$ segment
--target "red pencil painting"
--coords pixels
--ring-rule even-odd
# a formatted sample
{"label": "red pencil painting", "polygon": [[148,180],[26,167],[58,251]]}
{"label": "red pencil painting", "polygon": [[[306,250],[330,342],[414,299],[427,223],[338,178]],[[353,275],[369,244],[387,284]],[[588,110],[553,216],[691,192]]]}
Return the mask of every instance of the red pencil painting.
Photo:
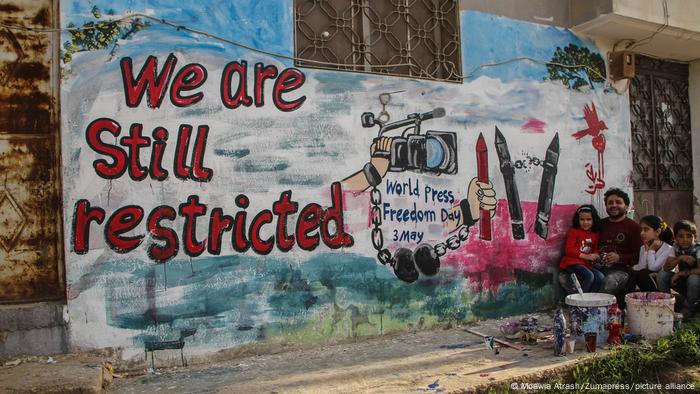
{"label": "red pencil painting", "polygon": [[[480,132],[476,146],[477,168],[477,177],[479,182],[485,183],[489,183],[488,166],[488,153],[486,144],[483,136]],[[482,209],[480,217],[480,238],[484,240],[491,240],[491,219],[489,210]]]}

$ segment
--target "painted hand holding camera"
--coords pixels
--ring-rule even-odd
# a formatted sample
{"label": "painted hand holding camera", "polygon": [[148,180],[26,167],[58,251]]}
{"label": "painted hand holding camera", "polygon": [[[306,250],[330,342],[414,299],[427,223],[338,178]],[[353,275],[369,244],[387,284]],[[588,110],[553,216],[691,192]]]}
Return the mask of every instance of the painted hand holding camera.
{"label": "painted hand holding camera", "polygon": [[[451,250],[458,249],[468,238],[470,226],[480,219],[489,219],[494,216],[497,201],[492,183],[483,177],[470,179],[467,197],[451,208],[452,213],[444,223],[447,232],[451,233],[460,230],[445,241],[434,246],[424,243],[419,245],[412,251],[406,248],[400,248],[393,253],[384,247],[384,235],[382,229],[382,200],[379,185],[387,172],[401,172],[408,171],[439,176],[443,174],[455,175],[458,169],[457,160],[457,133],[451,132],[429,130],[423,135],[420,128],[422,121],[445,116],[445,110],[437,107],[433,111],[410,114],[404,119],[389,123],[369,113],[362,113],[362,125],[367,128],[379,126],[379,133],[370,146],[370,160],[362,169],[342,181],[345,190],[361,192],[371,187],[371,197],[372,244],[376,251],[379,262],[390,265],[399,279],[408,282],[416,281],[420,274],[433,275],[439,271],[440,262],[439,258]],[[396,130],[402,130],[400,136],[388,137],[384,134]]]}

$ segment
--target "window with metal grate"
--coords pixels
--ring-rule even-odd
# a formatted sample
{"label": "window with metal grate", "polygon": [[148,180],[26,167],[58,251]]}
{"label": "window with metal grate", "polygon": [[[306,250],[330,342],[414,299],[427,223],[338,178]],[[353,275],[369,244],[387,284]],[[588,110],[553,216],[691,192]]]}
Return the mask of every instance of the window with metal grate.
{"label": "window with metal grate", "polygon": [[380,1],[358,0],[294,0],[295,22],[295,52],[297,66],[399,76],[462,83],[458,0],[386,0]]}

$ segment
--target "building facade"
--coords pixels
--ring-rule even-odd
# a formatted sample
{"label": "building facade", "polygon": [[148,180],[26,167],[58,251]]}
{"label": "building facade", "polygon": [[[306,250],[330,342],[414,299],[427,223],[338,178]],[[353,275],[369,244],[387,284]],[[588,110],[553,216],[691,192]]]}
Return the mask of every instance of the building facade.
{"label": "building facade", "polygon": [[[612,80],[608,55],[620,46],[633,52],[681,30],[697,46],[691,27],[673,19],[683,2],[664,2],[661,23],[652,9],[644,19],[659,31],[646,41],[632,36],[622,43],[603,28],[633,17],[629,2],[533,2],[529,9],[519,9],[515,2],[432,1],[422,2],[291,1],[240,1],[227,3],[201,0],[175,6],[159,2],[49,2],[31,11],[22,1],[7,10],[6,43],[17,55],[5,59],[5,69],[28,70],[28,55],[44,66],[41,79],[7,71],[4,97],[16,106],[5,115],[3,162],[8,175],[0,208],[4,214],[3,280],[8,322],[21,320],[18,310],[40,307],[28,301],[55,300],[42,305],[54,319],[61,351],[112,347],[121,349],[124,360],[141,360],[145,351],[179,340],[189,356],[245,345],[284,342],[312,344],[528,312],[553,305],[559,293],[553,279],[572,215],[578,204],[591,203],[603,210],[602,193],[612,185],[649,199],[670,191],[639,188],[636,116],[630,79]],[[44,102],[17,99],[20,83],[44,86],[46,119],[37,115]],[[13,326],[5,336],[4,354],[22,352],[13,342],[33,329]],[[694,109],[695,65],[689,72],[689,106]],[[680,170],[677,190],[687,194],[686,173]],[[678,61],[692,50],[657,55]],[[28,283],[19,266],[44,286]],[[41,165],[41,175],[22,175]],[[685,144],[674,151],[691,155]],[[652,168],[670,167],[657,159]],[[668,113],[679,119],[677,104]],[[39,276],[40,268],[55,277]]]}

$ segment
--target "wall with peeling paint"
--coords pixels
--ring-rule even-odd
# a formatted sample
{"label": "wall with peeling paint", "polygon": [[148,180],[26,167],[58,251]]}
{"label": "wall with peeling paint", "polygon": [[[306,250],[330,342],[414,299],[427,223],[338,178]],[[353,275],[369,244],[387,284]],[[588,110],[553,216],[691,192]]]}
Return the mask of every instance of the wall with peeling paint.
{"label": "wall with peeling paint", "polygon": [[[197,331],[184,339],[186,354],[199,354],[256,342],[321,342],[531,311],[553,303],[552,271],[557,265],[575,206],[589,202],[601,207],[601,190],[614,185],[631,191],[628,100],[594,81],[577,85],[554,80],[543,63],[516,61],[488,67],[484,65],[524,56],[545,62],[567,47],[599,53],[595,44],[568,31],[466,10],[460,12],[464,82],[459,84],[293,67],[294,63],[160,24],[144,17],[119,25],[103,25],[108,33],[88,39],[64,32],[62,96],[62,141],[68,298],[72,342],[77,348],[124,347],[126,358],[141,357],[144,347]],[[467,240],[441,258],[439,273],[406,284],[390,268],[379,263],[372,242],[371,191],[348,187],[347,178],[364,168],[377,128],[362,128],[361,114],[382,111],[379,94],[394,91],[385,109],[394,120],[444,107],[446,116],[425,121],[422,128],[456,133],[457,172],[440,176],[409,171],[387,173],[378,188],[383,200],[379,208],[384,245],[391,252],[425,243],[435,246],[452,236],[448,215],[465,199],[475,205],[485,192],[469,186],[477,175],[477,138],[483,134],[487,156],[480,159],[498,200],[491,223],[492,240],[481,239],[481,221],[471,226]],[[88,5],[67,1],[61,3],[62,27],[112,20],[137,11],[281,55],[294,55],[292,1],[185,1],[178,9],[165,2],[95,1]],[[264,104],[228,108],[222,100],[221,80],[228,63],[247,62],[249,95],[254,99],[253,65],[273,66],[279,73],[302,73],[304,84],[283,94],[284,101],[302,103],[292,110],[274,102],[273,81],[263,89]],[[184,65],[206,70],[206,80],[180,97],[203,93],[199,102],[177,106],[168,90],[160,103],[156,94],[129,98],[123,74],[135,79],[151,56],[156,58],[158,71],[171,64],[174,76]],[[496,126],[509,146],[523,219],[523,238],[515,237],[496,147]],[[606,130],[586,132],[585,111],[605,122]],[[246,241],[256,237],[255,223],[262,224],[258,244],[248,248]],[[162,171],[141,172],[162,158]],[[545,161],[552,164],[553,176],[543,176]],[[138,131],[149,141],[125,137]],[[286,208],[286,226],[276,224]],[[216,227],[224,229],[219,250]],[[546,194],[548,181],[554,186],[550,200]],[[340,190],[331,186],[345,179]]]}
{"label": "wall with peeling paint", "polygon": [[[0,29],[0,174],[0,303],[12,303],[64,299],[64,292],[61,230],[62,230],[60,186],[59,143],[56,78],[51,75],[57,75],[57,59],[53,55],[56,36],[26,29],[25,27],[48,28],[55,26],[56,13],[50,0],[37,1],[9,1],[0,5],[3,25]],[[16,26],[8,29],[5,24]]]}

